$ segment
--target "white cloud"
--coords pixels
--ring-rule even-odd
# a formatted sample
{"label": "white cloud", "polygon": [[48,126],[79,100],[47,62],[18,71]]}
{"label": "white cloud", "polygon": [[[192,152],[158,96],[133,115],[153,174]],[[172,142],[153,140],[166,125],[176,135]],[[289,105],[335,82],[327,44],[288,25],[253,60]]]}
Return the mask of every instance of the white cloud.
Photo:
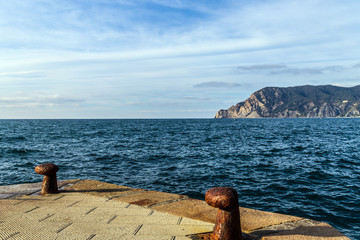
{"label": "white cloud", "polygon": [[205,82],[194,85],[195,88],[231,88],[242,87],[242,84],[235,83],[231,82],[217,82],[214,81],[210,82]]}
{"label": "white cloud", "polygon": [[84,101],[83,99],[72,98],[59,96],[59,95],[47,95],[25,96],[18,96],[24,94],[22,93],[9,97],[0,97],[0,108],[16,108],[39,107],[52,107],[60,105],[76,105]]}
{"label": "white cloud", "polygon": [[194,101],[192,100],[199,101],[206,101],[213,100],[209,97],[205,97],[189,96],[183,96],[182,98],[187,100],[191,100]]}
{"label": "white cloud", "polygon": [[[358,15],[360,1],[313,0],[229,1],[150,0],[130,1],[90,0],[86,2],[74,0],[65,0],[60,2],[36,0],[22,1],[0,1],[0,64],[1,68],[0,77],[2,104],[17,106],[49,104],[63,113],[65,104],[78,104],[88,116],[92,114],[91,109],[100,108],[113,117],[116,112],[120,118],[124,112],[130,116],[137,117],[132,107],[139,107],[139,103],[144,103],[150,117],[152,111],[160,111],[155,116],[167,117],[172,106],[181,111],[192,104],[198,104],[201,109],[212,109],[227,101],[250,95],[253,90],[269,85],[276,86],[337,83],[345,84],[356,83],[359,73],[360,34],[357,30],[360,23]],[[9,93],[23,90],[27,95],[22,99]],[[58,99],[49,97],[54,93],[58,94]],[[81,103],[88,103],[93,95],[91,106]]]}
{"label": "white cloud", "polygon": [[35,71],[31,71],[13,72],[0,72],[0,77],[20,78],[43,78],[47,76],[46,72],[42,71],[38,71],[34,70]]}
{"label": "white cloud", "polygon": [[281,74],[298,75],[313,75],[324,74],[330,72],[341,72],[345,70],[345,66],[333,66],[313,67],[309,68],[291,67],[288,66],[283,64],[262,64],[258,65],[254,65],[242,66],[237,67],[237,69],[240,73],[269,74],[277,75]]}

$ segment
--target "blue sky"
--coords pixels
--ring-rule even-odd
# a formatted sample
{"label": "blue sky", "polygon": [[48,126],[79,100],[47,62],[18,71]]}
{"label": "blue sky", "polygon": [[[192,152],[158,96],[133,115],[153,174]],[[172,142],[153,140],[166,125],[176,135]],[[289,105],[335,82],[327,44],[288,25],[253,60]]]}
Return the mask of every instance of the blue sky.
{"label": "blue sky", "polygon": [[59,1],[41,0],[0,1],[0,118],[212,118],[216,112],[246,99],[253,92],[267,86],[285,87],[309,84],[314,85],[330,84],[348,87],[360,84],[360,1],[356,0],[226,0],[222,1],[208,0],[191,1],[175,0],[66,0]]}

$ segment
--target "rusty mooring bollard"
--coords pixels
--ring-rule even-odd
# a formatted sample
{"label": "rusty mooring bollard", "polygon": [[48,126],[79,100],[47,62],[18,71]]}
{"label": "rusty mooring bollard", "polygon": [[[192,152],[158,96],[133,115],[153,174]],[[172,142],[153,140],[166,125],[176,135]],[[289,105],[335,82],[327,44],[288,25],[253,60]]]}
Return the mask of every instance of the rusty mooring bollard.
{"label": "rusty mooring bollard", "polygon": [[41,192],[42,195],[46,194],[57,193],[58,193],[57,180],[56,173],[58,170],[59,169],[57,165],[50,163],[44,163],[46,164],[41,164],[35,167],[35,171],[39,174],[44,175]]}
{"label": "rusty mooring bollard", "polygon": [[238,196],[236,190],[232,188],[226,187],[216,187],[208,190],[205,196],[205,201],[210,205],[216,208],[219,208],[216,219],[216,222],[213,231],[211,235],[211,239],[216,240],[242,240],[242,237],[240,221],[240,216],[238,202]]}

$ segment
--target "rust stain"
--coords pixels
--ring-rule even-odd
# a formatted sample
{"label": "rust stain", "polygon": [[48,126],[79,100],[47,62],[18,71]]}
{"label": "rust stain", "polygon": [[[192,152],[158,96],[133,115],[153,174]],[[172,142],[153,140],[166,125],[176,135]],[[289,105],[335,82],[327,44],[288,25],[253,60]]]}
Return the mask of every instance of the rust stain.
{"label": "rust stain", "polygon": [[140,200],[139,200],[131,202],[129,203],[132,204],[142,206],[147,206],[157,203],[159,203],[150,199],[142,199]]}

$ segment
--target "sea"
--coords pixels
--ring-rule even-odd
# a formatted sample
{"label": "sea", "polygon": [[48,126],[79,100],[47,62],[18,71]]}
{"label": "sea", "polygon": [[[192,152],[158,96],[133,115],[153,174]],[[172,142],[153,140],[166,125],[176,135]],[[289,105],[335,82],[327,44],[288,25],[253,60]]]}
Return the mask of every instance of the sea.
{"label": "sea", "polygon": [[226,186],[235,188],[239,195],[239,206],[298,216],[326,222],[352,239],[360,239],[360,118],[323,118],[319,119],[126,119],[52,120],[0,120],[0,185],[41,182],[43,177],[35,173],[34,168],[39,164],[50,162],[59,165],[58,179],[91,179],[138,188],[188,195],[190,197],[203,200],[205,192],[212,187]]}

